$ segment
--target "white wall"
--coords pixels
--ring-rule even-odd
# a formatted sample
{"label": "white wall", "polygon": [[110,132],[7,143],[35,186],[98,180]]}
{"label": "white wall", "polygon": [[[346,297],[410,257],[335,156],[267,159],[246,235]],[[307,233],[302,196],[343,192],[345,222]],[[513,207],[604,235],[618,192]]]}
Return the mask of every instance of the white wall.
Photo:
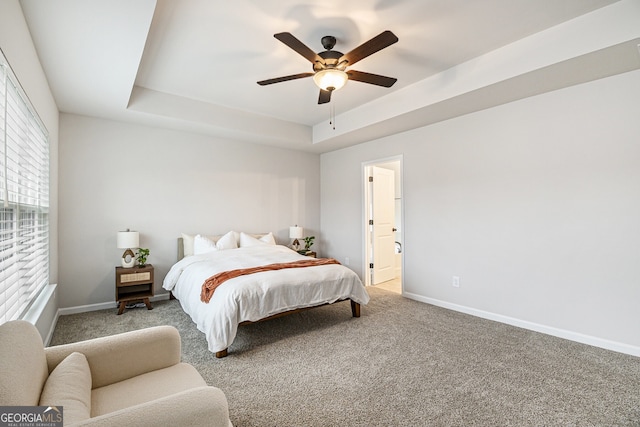
{"label": "white wall", "polygon": [[252,144],[217,140],[205,136],[67,114],[60,115],[60,307],[73,307],[114,301],[114,267],[119,265],[122,250],[116,248],[116,232],[128,228],[140,232],[140,245],[151,250],[148,261],[156,267],[156,294],[163,293],[162,280],[177,258],[176,239],[183,233],[221,234],[231,230],[251,232],[275,232],[278,243],[289,244],[288,227],[294,224],[303,225],[307,234],[319,233],[319,155]]}
{"label": "white wall", "polygon": [[[58,206],[57,202],[58,188],[57,172],[58,168],[58,110],[39,60],[18,0],[1,0],[0,5],[0,48],[10,64],[19,81],[49,133],[50,153],[50,213],[50,283],[55,284],[58,279],[58,230],[57,226],[58,216]],[[42,312],[43,316],[36,316],[33,321],[44,338],[48,335],[52,326],[57,308],[56,293],[52,292],[48,301],[43,302]]]}
{"label": "white wall", "polygon": [[[640,355],[640,309],[640,244],[640,70],[526,99],[321,156],[321,225],[326,255],[342,259],[349,256],[356,271],[362,272],[362,162],[404,154],[403,172],[404,226],[404,291],[414,298],[494,318],[618,350]],[[452,275],[461,276],[460,288],[451,287]]]}

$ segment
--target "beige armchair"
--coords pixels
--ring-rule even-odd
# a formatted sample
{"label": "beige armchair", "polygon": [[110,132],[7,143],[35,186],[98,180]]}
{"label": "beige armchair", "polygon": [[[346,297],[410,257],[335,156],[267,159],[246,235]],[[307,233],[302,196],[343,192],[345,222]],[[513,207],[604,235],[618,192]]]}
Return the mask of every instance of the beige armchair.
{"label": "beige armchair", "polygon": [[64,425],[81,425],[116,426],[131,425],[142,426],[175,425],[231,427],[226,397],[220,389],[208,386],[193,366],[181,362],[181,343],[178,331],[171,326],[161,326],[64,345],[44,348],[40,335],[33,325],[25,321],[13,321],[0,325],[0,406],[63,406]]}

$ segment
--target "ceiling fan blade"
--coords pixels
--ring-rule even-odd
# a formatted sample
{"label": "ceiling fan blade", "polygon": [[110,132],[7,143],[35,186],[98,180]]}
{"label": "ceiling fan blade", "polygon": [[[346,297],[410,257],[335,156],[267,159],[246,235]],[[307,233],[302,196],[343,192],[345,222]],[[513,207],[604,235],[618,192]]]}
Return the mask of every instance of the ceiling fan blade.
{"label": "ceiling fan blade", "polygon": [[341,57],[338,62],[342,62],[344,60],[348,60],[348,66],[350,66],[370,55],[395,43],[398,41],[397,36],[390,31],[386,30],[375,37],[355,48]]}
{"label": "ceiling fan blade", "polygon": [[385,87],[391,87],[398,79],[390,77],[369,73],[353,70],[346,70],[349,80],[353,80]]}
{"label": "ceiling fan blade", "polygon": [[292,49],[312,63],[319,62],[324,63],[323,59],[303,43],[290,33],[286,32],[274,34],[274,37]]}
{"label": "ceiling fan blade", "polygon": [[309,77],[314,75],[315,74],[311,72],[307,72],[305,73],[301,73],[293,75],[286,76],[275,78],[259,81],[257,83],[262,86],[281,82],[297,79],[302,78]]}
{"label": "ceiling fan blade", "polygon": [[321,89],[320,92],[318,102],[318,104],[322,104],[330,102],[331,96],[331,91]]}

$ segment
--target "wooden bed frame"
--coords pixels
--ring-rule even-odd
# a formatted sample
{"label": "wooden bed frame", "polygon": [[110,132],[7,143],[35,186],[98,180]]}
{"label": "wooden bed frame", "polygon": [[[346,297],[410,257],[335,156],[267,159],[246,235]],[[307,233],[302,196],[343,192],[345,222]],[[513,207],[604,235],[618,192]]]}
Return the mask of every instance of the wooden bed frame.
{"label": "wooden bed frame", "polygon": [[[328,305],[343,301],[350,301],[352,317],[359,318],[361,313],[361,307],[359,303],[349,299],[342,299],[344,300],[339,300],[333,303],[327,303],[309,307],[295,309],[279,313],[254,321],[245,321],[240,323],[239,325],[246,325],[265,321],[305,311],[311,309]],[[184,246],[183,239],[181,236],[178,240],[178,261],[184,257]],[[228,348],[215,353],[215,358],[222,358],[228,356]],[[170,299],[176,299],[172,292],[170,290]]]}

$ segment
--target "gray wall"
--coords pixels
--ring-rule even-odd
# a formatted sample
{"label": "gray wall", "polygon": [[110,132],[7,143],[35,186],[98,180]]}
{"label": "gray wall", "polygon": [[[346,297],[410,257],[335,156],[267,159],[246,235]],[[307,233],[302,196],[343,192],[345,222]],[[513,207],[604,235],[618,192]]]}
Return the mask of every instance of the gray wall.
{"label": "gray wall", "polygon": [[109,302],[114,300],[114,267],[119,265],[123,250],[116,248],[116,232],[127,228],[140,231],[140,245],[151,250],[148,261],[156,267],[156,293],[164,292],[161,288],[162,280],[176,259],[176,239],[183,233],[223,234],[231,229],[255,233],[273,231],[279,244],[289,244],[288,227],[295,224],[303,225],[307,234],[319,233],[319,155],[258,145],[218,140],[203,136],[68,114],[60,114],[60,281],[60,304],[62,308]]}
{"label": "gray wall", "polygon": [[[404,246],[404,289],[409,297],[572,338],[607,345],[640,355],[640,311],[637,306],[640,299],[640,142],[640,70],[519,101],[321,156],[321,226],[326,255],[343,260],[349,256],[353,269],[363,273],[362,198],[362,163],[403,154]],[[453,275],[461,277],[460,289],[451,286]]]}

